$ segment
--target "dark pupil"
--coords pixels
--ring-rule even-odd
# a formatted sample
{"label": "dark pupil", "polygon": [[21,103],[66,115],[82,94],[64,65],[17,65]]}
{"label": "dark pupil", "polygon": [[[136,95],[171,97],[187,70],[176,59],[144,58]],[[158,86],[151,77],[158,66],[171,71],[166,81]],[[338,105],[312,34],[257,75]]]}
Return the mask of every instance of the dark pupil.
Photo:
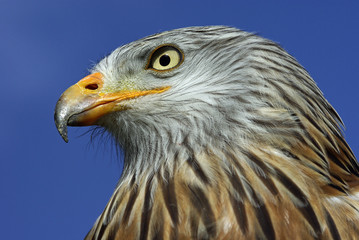
{"label": "dark pupil", "polygon": [[162,55],[159,60],[159,64],[160,62],[161,66],[165,66],[169,65],[169,64],[171,60],[169,56],[167,55]]}

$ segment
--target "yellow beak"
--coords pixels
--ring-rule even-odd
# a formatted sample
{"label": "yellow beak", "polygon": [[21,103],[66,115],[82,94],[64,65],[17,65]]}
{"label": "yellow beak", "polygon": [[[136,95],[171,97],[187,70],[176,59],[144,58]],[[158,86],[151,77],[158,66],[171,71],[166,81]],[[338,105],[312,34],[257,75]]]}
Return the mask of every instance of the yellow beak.
{"label": "yellow beak", "polygon": [[56,105],[55,112],[55,123],[58,130],[63,139],[68,143],[67,130],[67,126],[85,126],[96,125],[97,120],[103,116],[111,112],[124,110],[124,107],[119,103],[124,100],[131,99],[146,95],[164,92],[170,88],[169,86],[148,90],[123,90],[112,93],[105,93],[102,91],[103,87],[103,77],[101,73],[97,72],[87,76],[74,85],[68,88],[61,96]]}

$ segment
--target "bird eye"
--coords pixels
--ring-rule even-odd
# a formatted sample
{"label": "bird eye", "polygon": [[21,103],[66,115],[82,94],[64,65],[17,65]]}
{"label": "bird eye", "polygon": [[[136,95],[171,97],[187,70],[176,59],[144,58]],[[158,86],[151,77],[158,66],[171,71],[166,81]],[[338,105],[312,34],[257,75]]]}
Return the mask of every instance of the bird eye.
{"label": "bird eye", "polygon": [[147,67],[148,69],[152,69],[160,71],[164,71],[169,70],[178,66],[182,63],[183,59],[183,57],[182,52],[178,49],[172,46],[163,46],[158,48],[151,54],[149,62]]}

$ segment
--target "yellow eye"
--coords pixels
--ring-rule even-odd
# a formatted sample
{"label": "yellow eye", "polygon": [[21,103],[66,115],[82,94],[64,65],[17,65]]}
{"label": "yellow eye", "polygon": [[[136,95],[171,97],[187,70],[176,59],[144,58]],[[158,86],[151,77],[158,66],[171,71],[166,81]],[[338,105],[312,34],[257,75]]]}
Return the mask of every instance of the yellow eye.
{"label": "yellow eye", "polygon": [[182,52],[176,48],[172,46],[164,46],[155,50],[151,55],[149,63],[147,67],[148,68],[160,71],[164,71],[169,70],[178,66],[181,64],[183,59]]}

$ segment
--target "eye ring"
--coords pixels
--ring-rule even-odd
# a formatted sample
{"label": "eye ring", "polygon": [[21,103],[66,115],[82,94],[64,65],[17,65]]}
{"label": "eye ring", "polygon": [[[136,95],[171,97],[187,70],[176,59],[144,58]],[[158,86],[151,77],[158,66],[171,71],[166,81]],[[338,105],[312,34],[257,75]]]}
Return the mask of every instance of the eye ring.
{"label": "eye ring", "polygon": [[163,72],[172,70],[177,67],[182,63],[184,59],[182,51],[180,50],[176,47],[172,45],[162,45],[158,47],[150,54],[150,56],[148,62],[145,69],[149,69],[154,70],[159,72]]}

